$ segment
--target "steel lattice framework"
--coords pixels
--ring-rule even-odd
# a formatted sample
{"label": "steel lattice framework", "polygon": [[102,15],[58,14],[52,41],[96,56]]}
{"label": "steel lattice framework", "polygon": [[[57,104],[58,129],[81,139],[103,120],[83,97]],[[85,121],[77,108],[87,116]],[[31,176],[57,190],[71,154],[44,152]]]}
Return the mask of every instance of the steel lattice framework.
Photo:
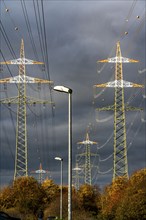
{"label": "steel lattice framework", "polygon": [[81,176],[79,172],[83,171],[82,170],[82,169],[78,167],[78,163],[76,161],[76,167],[72,169],[74,170],[72,171],[75,171],[75,175],[73,177],[75,183],[74,184],[75,188],[78,190],[79,190],[80,184],[80,179],[84,177],[82,176]]}
{"label": "steel lattice framework", "polygon": [[28,172],[27,153],[27,136],[26,105],[29,104],[39,103],[46,104],[51,102],[47,100],[40,100],[30,97],[29,98],[26,94],[26,84],[29,83],[40,83],[38,84],[45,83],[52,83],[51,81],[35,78],[26,76],[26,72],[25,65],[38,64],[44,64],[44,63],[31,60],[25,58],[24,46],[24,42],[22,38],[21,42],[20,53],[20,57],[19,59],[2,62],[0,64],[14,64],[19,65],[19,75],[14,77],[2,79],[0,81],[1,84],[14,83],[18,84],[18,96],[4,99],[0,99],[0,103],[9,104],[17,104],[17,115],[16,136],[16,147],[15,164],[14,181],[16,177],[23,176],[28,176]]}
{"label": "steel lattice framework", "polygon": [[98,111],[114,110],[114,155],[113,176],[113,181],[116,177],[120,176],[124,176],[128,179],[128,168],[127,153],[126,132],[126,126],[125,111],[131,110],[135,111],[136,110],[143,110],[140,108],[132,107],[124,105],[124,87],[137,87],[142,88],[145,86],[137,84],[136,84],[129,82],[123,80],[123,72],[122,63],[136,63],[139,61],[137,60],[130,59],[128,58],[122,57],[120,46],[120,42],[117,42],[116,49],[116,57],[112,58],[108,58],[107,60],[101,60],[97,62],[102,62],[115,63],[115,81],[110,82],[103,84],[98,85],[94,85],[94,87],[113,87],[115,88],[115,92],[114,105],[109,106],[101,108],[97,108]]}
{"label": "steel lattice framework", "polygon": [[43,170],[42,168],[42,164],[40,163],[39,169],[34,171],[31,171],[31,173],[33,173],[38,174],[39,178],[38,176],[38,180],[40,184],[43,183],[43,179],[44,181],[43,176],[43,175],[49,173],[49,171],[47,170]]}
{"label": "steel lattice framework", "polygon": [[86,133],[86,140],[82,141],[83,142],[78,142],[78,144],[83,145],[85,145],[85,153],[79,154],[77,155],[80,156],[84,156],[85,158],[85,163],[84,167],[85,171],[85,184],[89,184],[90,185],[92,184],[91,173],[91,156],[96,156],[96,154],[91,153],[90,149],[91,145],[97,145],[97,142],[91,141],[89,139],[89,135],[90,134]]}

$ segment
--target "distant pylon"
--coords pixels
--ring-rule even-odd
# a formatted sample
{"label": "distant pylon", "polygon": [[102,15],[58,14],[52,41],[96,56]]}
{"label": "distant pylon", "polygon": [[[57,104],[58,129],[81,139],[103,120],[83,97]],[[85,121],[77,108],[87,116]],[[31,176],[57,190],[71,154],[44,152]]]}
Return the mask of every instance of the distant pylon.
{"label": "distant pylon", "polygon": [[42,169],[42,165],[40,162],[40,165],[39,170],[31,171],[31,173],[35,173],[39,175],[38,179],[40,184],[41,183],[43,182],[43,174],[49,173],[49,171],[45,170]]}
{"label": "distant pylon", "polygon": [[83,145],[85,145],[86,149],[85,147],[85,152],[81,154],[78,154],[78,156],[84,156],[85,158],[85,163],[84,167],[85,171],[85,181],[84,179],[85,184],[89,184],[90,185],[92,184],[91,173],[91,156],[95,156],[95,154],[91,153],[90,149],[91,145],[96,145],[97,143],[98,142],[90,141],[89,139],[89,135],[87,131],[86,136],[86,140],[82,141],[83,142],[78,142],[78,144]]}
{"label": "distant pylon", "polygon": [[139,87],[141,88],[145,86],[137,84],[136,84],[123,80],[123,72],[122,63],[136,63],[139,61],[127,58],[121,56],[120,42],[117,42],[116,51],[116,57],[105,59],[107,60],[101,60],[97,62],[102,62],[115,63],[115,81],[110,82],[103,84],[98,85],[94,85],[94,87],[114,87],[115,89],[115,96],[114,105],[101,108],[97,108],[98,111],[114,110],[114,155],[113,176],[113,181],[116,177],[121,176],[123,176],[127,178],[128,178],[128,168],[127,153],[126,132],[126,126],[125,111],[131,110],[135,111],[136,110],[142,110],[141,108],[131,107],[125,106],[124,101],[124,87]]}
{"label": "distant pylon", "polygon": [[78,163],[76,163],[76,167],[72,169],[74,170],[72,171],[75,171],[75,176],[74,174],[73,178],[75,182],[75,184],[74,184],[76,189],[79,190],[80,184],[80,178],[82,178],[82,177],[79,173],[79,171],[83,170],[78,166]]}
{"label": "distant pylon", "polygon": [[35,78],[27,76],[26,75],[25,65],[42,64],[44,63],[40,62],[39,62],[31,60],[25,58],[24,47],[24,42],[22,38],[21,43],[20,54],[20,58],[13,60],[2,62],[0,64],[14,64],[19,65],[19,75],[14,77],[2,79],[0,81],[1,84],[14,83],[18,84],[18,96],[4,99],[0,100],[0,103],[11,104],[18,104],[17,109],[17,117],[16,138],[16,147],[15,164],[14,181],[16,177],[23,176],[28,176],[27,149],[27,135],[26,116],[26,105],[29,104],[34,104],[39,103],[46,104],[51,102],[47,100],[40,100],[30,97],[26,96],[26,84],[29,83],[40,83],[38,84],[45,83],[52,83],[51,81]]}

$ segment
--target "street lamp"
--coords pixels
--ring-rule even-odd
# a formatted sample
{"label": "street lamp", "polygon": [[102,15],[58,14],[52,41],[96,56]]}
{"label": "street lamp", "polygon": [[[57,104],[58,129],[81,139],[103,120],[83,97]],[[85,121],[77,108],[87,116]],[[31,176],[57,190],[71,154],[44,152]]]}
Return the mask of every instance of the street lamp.
{"label": "street lamp", "polygon": [[60,188],[61,186],[60,193],[60,220],[62,219],[62,193],[63,179],[63,158],[57,157],[55,157],[55,160],[59,160],[61,163],[61,179]]}
{"label": "street lamp", "polygon": [[64,86],[55,86],[54,89],[56,91],[66,93],[68,94],[68,220],[72,220],[72,89],[68,88]]}

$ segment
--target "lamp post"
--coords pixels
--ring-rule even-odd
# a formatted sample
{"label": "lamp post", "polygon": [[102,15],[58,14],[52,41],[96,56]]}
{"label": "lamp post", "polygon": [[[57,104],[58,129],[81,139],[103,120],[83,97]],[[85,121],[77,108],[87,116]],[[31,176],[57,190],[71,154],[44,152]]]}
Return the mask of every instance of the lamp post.
{"label": "lamp post", "polygon": [[66,93],[68,94],[68,220],[72,220],[72,89],[68,88],[64,86],[55,86],[54,89],[56,91]]}
{"label": "lamp post", "polygon": [[63,206],[62,199],[62,193],[63,179],[63,158],[57,157],[55,157],[55,160],[59,160],[61,163],[61,179],[60,188],[61,186],[60,191],[60,220],[62,219],[62,204]]}

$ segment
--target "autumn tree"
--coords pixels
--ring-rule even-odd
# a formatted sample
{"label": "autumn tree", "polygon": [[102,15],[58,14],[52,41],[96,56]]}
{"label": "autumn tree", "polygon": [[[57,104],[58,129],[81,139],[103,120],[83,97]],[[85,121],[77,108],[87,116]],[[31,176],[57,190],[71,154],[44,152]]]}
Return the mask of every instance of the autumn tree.
{"label": "autumn tree", "polygon": [[115,219],[118,220],[137,220],[146,219],[146,168],[144,169],[143,169],[134,173],[130,178],[128,183],[128,187],[126,189],[124,195],[123,193],[123,198],[116,212],[116,216]]}
{"label": "autumn tree", "polygon": [[100,219],[106,219],[111,220],[109,219],[114,219],[116,210],[121,200],[126,187],[127,187],[127,179],[124,177],[117,177],[111,184],[105,187],[105,189],[100,198],[100,204],[101,208]]}
{"label": "autumn tree", "polygon": [[26,213],[31,213],[35,215],[37,214],[37,210],[44,205],[43,202],[43,198],[45,197],[45,193],[43,189],[39,183],[32,177],[20,177],[15,180],[13,184],[13,190],[14,202],[14,206],[17,207],[20,212],[21,213],[25,214]]}
{"label": "autumn tree", "polygon": [[99,188],[97,186],[93,186],[86,184],[82,185],[81,185],[78,192],[79,205],[86,211],[91,212],[93,214],[97,214],[99,210],[99,208],[97,204],[98,204],[99,198],[100,197]]}
{"label": "autumn tree", "polygon": [[4,190],[1,190],[0,195],[0,208],[1,210],[10,208],[14,206],[14,197],[13,193],[12,186],[7,186],[2,189]]}
{"label": "autumn tree", "polygon": [[[84,208],[80,206],[79,202],[78,195],[77,191],[73,188],[72,189],[72,219],[75,220],[94,220],[94,218],[92,214],[88,211],[84,209]],[[45,214],[45,219],[49,216],[55,216],[59,217],[60,213],[60,195],[57,197],[55,197],[45,210],[44,212]],[[63,187],[63,218],[64,220],[68,220],[68,192],[67,187]]]}
{"label": "autumn tree", "polygon": [[50,179],[46,179],[42,184],[42,187],[46,194],[45,199],[44,197],[44,202],[48,204],[56,197],[60,194],[59,193],[60,190],[58,185],[54,183],[54,181]]}
{"label": "autumn tree", "polygon": [[[44,212],[45,214],[46,219],[47,217],[48,216],[58,216],[59,218],[60,212],[60,195],[56,196],[58,197],[54,197],[54,198],[46,208]],[[66,191],[64,194],[63,192],[63,199],[62,197],[63,205],[63,210],[62,208],[63,214],[63,219],[67,216],[68,202],[68,195]]]}

